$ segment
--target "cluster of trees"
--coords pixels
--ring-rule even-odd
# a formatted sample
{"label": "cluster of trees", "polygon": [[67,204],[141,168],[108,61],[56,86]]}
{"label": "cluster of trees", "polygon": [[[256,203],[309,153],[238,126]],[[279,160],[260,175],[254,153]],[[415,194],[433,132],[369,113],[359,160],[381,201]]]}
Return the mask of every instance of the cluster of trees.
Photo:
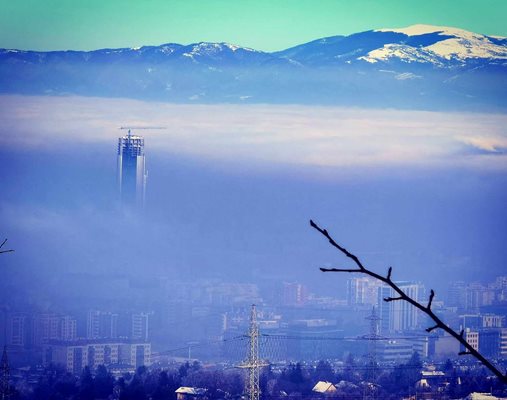
{"label": "cluster of trees", "polygon": [[[35,385],[29,385],[25,382],[18,382],[11,394],[11,399],[28,400],[61,400],[65,399],[86,400],[105,399],[128,400],[176,400],[176,390],[181,386],[206,388],[206,400],[226,399],[240,399],[244,394],[244,378],[240,370],[231,369],[204,368],[198,363],[187,363],[176,369],[168,370],[139,368],[135,374],[127,374],[120,378],[114,378],[104,366],[99,366],[93,373],[86,367],[79,378],[55,366],[47,367]],[[317,382],[324,381],[334,383],[338,390],[331,395],[335,399],[363,398],[366,390],[372,391],[378,399],[398,399],[415,394],[416,384],[421,378],[420,374],[422,362],[416,352],[408,362],[386,370],[367,368],[363,365],[358,365],[352,356],[347,357],[343,367],[336,372],[328,361],[321,361],[315,366],[307,366],[301,363],[293,364],[276,371],[269,367],[264,369],[261,376],[261,390],[263,400],[278,400],[282,397],[292,400],[305,399],[315,399],[323,396],[311,391]],[[458,372],[450,361],[443,367],[450,383],[442,394],[451,398],[462,398],[473,392],[488,392],[492,390],[501,396],[507,394],[502,384],[489,378],[486,373]]]}
{"label": "cluster of trees", "polygon": [[20,381],[11,389],[10,398],[14,400],[62,400],[66,399],[81,400],[109,399],[122,400],[176,400],[176,390],[181,386],[187,386],[207,388],[207,399],[238,398],[242,395],[244,386],[241,374],[236,370],[204,369],[199,363],[187,364],[173,370],[151,369],[144,367],[139,367],[135,374],[126,374],[122,377],[116,378],[102,365],[98,366],[93,374],[87,366],[79,377],[64,371],[61,367],[53,365],[48,366],[41,375],[34,386],[25,381]]}
{"label": "cluster of trees", "polygon": [[365,391],[374,392],[377,398],[399,398],[413,394],[416,383],[421,377],[422,362],[416,352],[407,363],[396,366],[394,369],[384,371],[378,368],[370,368],[365,365],[359,365],[350,353],[346,359],[343,368],[336,372],[328,361],[320,361],[315,368],[304,368],[299,363],[288,367],[277,374],[268,371],[264,374],[261,383],[267,383],[263,389],[267,399],[271,398],[276,399],[282,394],[286,394],[292,397],[309,398],[318,396],[312,390],[317,382],[322,381],[334,383],[338,390],[330,395],[334,398],[363,398]]}

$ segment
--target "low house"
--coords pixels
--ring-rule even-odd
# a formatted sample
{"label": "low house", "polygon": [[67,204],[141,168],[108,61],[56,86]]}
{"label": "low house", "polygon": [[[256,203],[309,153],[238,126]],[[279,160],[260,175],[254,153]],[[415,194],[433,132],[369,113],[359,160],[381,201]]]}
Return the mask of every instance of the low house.
{"label": "low house", "polygon": [[202,388],[188,387],[179,387],[175,392],[177,395],[177,400],[181,400],[206,399],[206,395],[207,389]]}
{"label": "low house", "polygon": [[465,400],[497,400],[506,399],[504,398],[497,397],[489,393],[485,393],[473,392],[474,393],[470,393],[466,398],[465,396]]}
{"label": "low house", "polygon": [[336,387],[331,383],[326,381],[320,381],[313,387],[312,391],[318,393],[322,394],[327,395],[331,394],[337,391]]}

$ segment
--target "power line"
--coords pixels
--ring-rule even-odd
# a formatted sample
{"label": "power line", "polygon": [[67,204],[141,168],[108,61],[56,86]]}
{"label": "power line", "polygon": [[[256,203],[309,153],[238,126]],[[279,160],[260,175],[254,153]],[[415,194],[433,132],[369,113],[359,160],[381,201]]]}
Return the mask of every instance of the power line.
{"label": "power line", "polygon": [[156,356],[164,355],[166,354],[184,350],[188,350],[189,347],[193,349],[194,348],[204,347],[213,344],[228,342],[235,341],[242,341],[246,340],[249,336],[242,335],[241,336],[237,336],[232,338],[226,338],[214,340],[210,340],[206,342],[181,347],[165,350],[159,352],[153,353],[152,354]]}
{"label": "power line", "polygon": [[[370,340],[367,336],[347,337],[336,337],[314,336],[281,335],[275,334],[261,334],[262,337],[275,338],[279,339],[294,340],[304,340],[327,341],[365,341]],[[412,336],[390,337],[380,337],[376,340],[381,341],[406,340],[421,338],[429,338],[429,335],[416,335]]]}

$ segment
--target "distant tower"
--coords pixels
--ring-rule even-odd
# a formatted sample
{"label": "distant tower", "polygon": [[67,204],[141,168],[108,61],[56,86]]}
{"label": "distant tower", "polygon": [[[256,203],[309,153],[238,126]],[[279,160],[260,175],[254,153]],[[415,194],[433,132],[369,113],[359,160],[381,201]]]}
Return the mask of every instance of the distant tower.
{"label": "distant tower", "polygon": [[365,318],[370,322],[369,330],[369,334],[363,336],[364,339],[368,340],[368,351],[366,371],[366,377],[365,375],[366,384],[364,388],[363,399],[375,399],[377,392],[376,384],[378,364],[377,361],[377,341],[384,339],[379,333],[379,321],[382,319],[377,315],[375,307],[373,307],[370,315]]}
{"label": "distant tower", "polygon": [[10,370],[8,361],[7,352],[6,346],[4,346],[2,357],[0,363],[0,400],[7,400],[10,396],[10,387],[9,383],[10,377]]}
{"label": "distant tower", "polygon": [[145,158],[144,151],[144,138],[131,134],[130,128],[127,135],[119,138],[118,147],[118,183],[120,196],[122,204],[133,207],[143,208],[145,202],[146,180]]}
{"label": "distant tower", "polygon": [[248,370],[248,377],[246,383],[246,389],[248,397],[248,400],[259,400],[260,396],[260,369],[263,367],[268,366],[268,364],[259,359],[259,330],[257,322],[256,306],[252,305],[250,320],[250,325],[248,334],[249,340],[249,346],[246,360],[241,365],[237,366]]}
{"label": "distant tower", "polygon": [[368,377],[374,380],[375,376],[375,371],[377,367],[377,341],[381,340],[382,338],[379,333],[379,325],[380,317],[377,315],[375,307],[373,307],[370,315],[365,318],[370,322],[369,334],[364,336],[365,339],[368,340],[368,363],[370,370],[371,376]]}

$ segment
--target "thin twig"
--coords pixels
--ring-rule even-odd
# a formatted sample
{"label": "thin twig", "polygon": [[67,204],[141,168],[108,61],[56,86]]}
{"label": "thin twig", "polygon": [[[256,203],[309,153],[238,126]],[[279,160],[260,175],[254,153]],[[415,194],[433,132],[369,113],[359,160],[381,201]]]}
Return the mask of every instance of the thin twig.
{"label": "thin twig", "polygon": [[372,277],[384,283],[393,289],[398,295],[398,297],[389,297],[384,299],[385,302],[402,300],[407,302],[427,315],[435,324],[434,326],[426,329],[429,332],[435,329],[439,328],[443,330],[458,341],[466,350],[459,353],[459,355],[471,355],[480,361],[486,367],[503,383],[507,383],[507,376],[497,368],[478,351],[475,349],[466,341],[463,329],[459,334],[448,326],[433,312],[431,308],[435,293],[432,289],[426,306],[420,303],[409,296],[398,286],[391,279],[392,271],[392,267],[389,267],[387,276],[383,276],[365,268],[357,256],[351,253],[346,249],[338,244],[326,230],[321,228],[312,220],[310,220],[310,225],[328,239],[329,243],[349,258],[356,264],[358,268],[354,269],[320,268],[321,272],[355,272],[364,274]]}
{"label": "thin twig", "polygon": [[0,245],[0,254],[4,253],[13,252],[15,251],[11,249],[7,250],[1,250],[3,246],[4,246],[7,241],[7,239],[4,239],[2,243]]}
{"label": "thin twig", "polygon": [[328,268],[321,268],[319,269],[323,272],[352,272],[350,273],[358,272],[362,272],[362,270],[358,269],[346,269]]}
{"label": "thin twig", "polygon": [[431,310],[432,302],[435,295],[435,293],[433,289],[431,289],[428,303],[427,308],[427,309]]}
{"label": "thin twig", "polygon": [[385,302],[389,302],[401,300],[404,300],[404,298],[400,296],[398,297],[387,297],[383,299]]}

